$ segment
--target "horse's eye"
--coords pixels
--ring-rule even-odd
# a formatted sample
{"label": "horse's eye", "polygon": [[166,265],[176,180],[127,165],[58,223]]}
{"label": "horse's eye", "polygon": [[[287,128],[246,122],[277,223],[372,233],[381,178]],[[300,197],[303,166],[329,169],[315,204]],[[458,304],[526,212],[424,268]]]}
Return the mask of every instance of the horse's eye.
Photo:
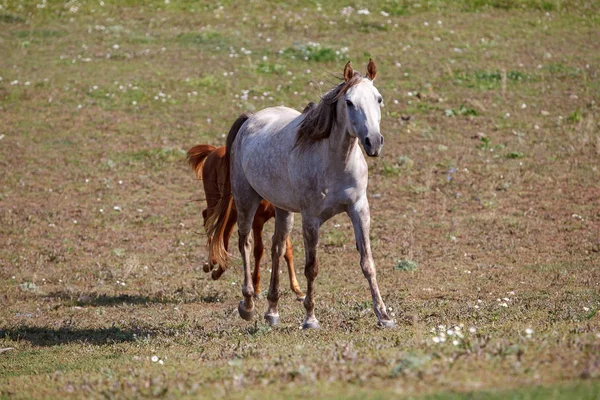
{"label": "horse's eye", "polygon": [[346,100],[346,105],[349,107],[353,107],[353,103],[349,100]]}
{"label": "horse's eye", "polygon": [[379,97],[378,99],[378,103],[381,104],[383,101],[382,97]]}

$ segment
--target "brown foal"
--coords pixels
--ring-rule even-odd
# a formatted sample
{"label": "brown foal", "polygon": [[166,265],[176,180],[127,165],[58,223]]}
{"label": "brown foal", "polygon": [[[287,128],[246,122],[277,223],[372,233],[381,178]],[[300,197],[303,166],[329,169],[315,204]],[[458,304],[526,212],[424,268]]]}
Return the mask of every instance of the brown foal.
{"label": "brown foal", "polygon": [[[202,211],[205,228],[207,221],[214,212],[215,208],[223,194],[228,165],[223,161],[227,150],[224,146],[219,148],[209,145],[197,145],[188,150],[187,155],[188,162],[196,174],[197,179],[202,180],[206,198],[207,208]],[[266,222],[275,216],[275,209],[273,205],[264,199],[260,204],[255,214],[252,226],[254,241],[254,254],[255,264],[252,278],[256,296],[260,295],[260,263],[264,253],[264,248],[262,239],[263,229]],[[300,288],[296,278],[293,262],[292,245],[289,236],[286,243],[286,251],[284,257],[288,267],[291,290],[296,294],[298,300],[304,299],[304,295]],[[217,281],[227,268],[221,265],[214,269],[217,264],[210,250],[213,237],[209,236],[207,244],[209,249],[209,261],[204,266],[204,272],[212,271],[211,278]],[[237,213],[234,205],[222,235],[224,247],[227,251],[237,218]]]}

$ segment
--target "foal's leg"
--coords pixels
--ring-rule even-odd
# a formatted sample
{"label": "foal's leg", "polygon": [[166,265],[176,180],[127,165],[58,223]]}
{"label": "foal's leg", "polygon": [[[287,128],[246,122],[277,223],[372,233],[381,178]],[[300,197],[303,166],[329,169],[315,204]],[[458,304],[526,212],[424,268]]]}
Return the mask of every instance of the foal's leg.
{"label": "foal's leg", "polygon": [[[210,272],[214,267],[216,263],[214,259],[210,258],[209,259],[203,266],[203,271],[206,273]],[[204,221],[204,225],[206,225],[206,221],[209,217],[208,213],[208,209],[204,209],[202,212],[203,219]]]}
{"label": "foal's leg", "polygon": [[293,250],[291,240],[288,235],[286,242],[286,251],[284,257],[288,266],[288,270],[291,290],[296,294],[298,302],[304,300],[305,296],[301,290],[297,281],[294,267],[293,258]]}
{"label": "foal's leg", "polygon": [[261,260],[264,254],[264,247],[262,237],[263,231],[263,227],[266,221],[258,219],[255,217],[252,229],[253,230],[254,246],[254,255],[255,263],[253,277],[253,281],[255,292],[255,297],[259,297],[261,292],[260,285],[260,266]]}
{"label": "foal's leg", "polygon": [[[226,224],[223,236],[224,247],[227,252],[229,249],[229,242],[231,237],[233,233],[234,228],[237,221],[237,213],[235,209],[230,213],[229,219]],[[211,276],[213,280],[218,280],[225,271],[225,269],[220,264],[217,269],[212,272]]]}
{"label": "foal's leg", "polygon": [[307,292],[304,301],[304,306],[306,310],[306,316],[303,325],[303,329],[315,328],[319,328],[319,324],[318,321],[314,315],[314,281],[318,274],[318,263],[316,257],[319,231],[321,224],[320,219],[307,217],[303,216],[303,232],[305,251],[305,256],[306,260],[305,267],[305,275],[307,279]]}
{"label": "foal's leg", "polygon": [[272,268],[269,292],[267,297],[268,301],[268,309],[264,316],[269,325],[274,325],[278,323],[279,319],[279,315],[277,310],[277,306],[279,297],[279,285],[280,265],[283,257],[286,251],[286,243],[293,225],[293,213],[277,208],[276,207],[275,220],[275,232],[272,241]]}
{"label": "foal's leg", "polygon": [[381,297],[376,278],[376,271],[371,251],[369,234],[370,228],[370,216],[368,200],[364,198],[349,207],[348,212],[353,224],[357,246],[361,256],[360,263],[363,273],[369,283],[372,296],[374,310],[378,318],[378,325],[384,327],[392,327],[396,324],[388,316],[385,305]]}

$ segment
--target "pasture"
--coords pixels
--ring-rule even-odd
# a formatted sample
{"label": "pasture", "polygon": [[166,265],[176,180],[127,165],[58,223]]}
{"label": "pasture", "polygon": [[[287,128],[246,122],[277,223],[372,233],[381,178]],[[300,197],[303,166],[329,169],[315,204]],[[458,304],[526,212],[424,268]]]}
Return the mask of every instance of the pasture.
{"label": "pasture", "polygon": [[[589,0],[434,0],[193,2],[188,0],[0,1],[0,398],[356,398],[499,399],[598,398],[600,391],[600,25],[600,2]],[[340,214],[321,228],[315,298],[321,330],[301,331],[304,309],[288,286],[285,267],[281,276],[280,324],[272,328],[261,319],[268,301],[257,300],[257,318],[249,324],[238,316],[242,277],[241,261],[235,244],[230,269],[216,282],[201,270],[207,258],[201,212],[205,205],[200,183],[185,162],[185,151],[198,143],[221,145],[237,114],[282,104],[301,110],[337,83],[347,61],[364,74],[370,56],[378,65],[376,84],[385,101],[380,129],[386,140],[381,157],[368,159],[372,246],[382,296],[397,326],[392,329],[377,329],[368,284],[361,272],[350,219]],[[297,216],[292,240],[299,283],[306,290],[300,220]],[[263,291],[268,286],[270,250],[263,259]],[[265,246],[269,250],[273,221],[266,224]]]}

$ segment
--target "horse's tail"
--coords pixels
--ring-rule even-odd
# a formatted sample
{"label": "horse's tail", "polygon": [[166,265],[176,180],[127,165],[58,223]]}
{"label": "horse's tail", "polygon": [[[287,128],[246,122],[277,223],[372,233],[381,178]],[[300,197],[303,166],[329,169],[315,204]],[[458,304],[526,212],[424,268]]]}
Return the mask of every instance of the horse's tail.
{"label": "horse's tail", "polygon": [[209,250],[210,255],[223,270],[227,268],[228,255],[224,245],[224,234],[225,228],[233,207],[233,199],[231,191],[230,170],[230,163],[231,147],[241,127],[248,119],[250,115],[245,112],[239,116],[230,129],[226,141],[226,153],[222,163],[226,171],[225,179],[223,183],[223,193],[214,210],[215,211],[207,220],[205,225],[208,236],[212,238]]}
{"label": "horse's tail", "polygon": [[202,180],[202,172],[205,161],[209,154],[213,152],[217,148],[211,145],[196,145],[188,150],[187,155],[187,161],[196,174],[197,179]]}

